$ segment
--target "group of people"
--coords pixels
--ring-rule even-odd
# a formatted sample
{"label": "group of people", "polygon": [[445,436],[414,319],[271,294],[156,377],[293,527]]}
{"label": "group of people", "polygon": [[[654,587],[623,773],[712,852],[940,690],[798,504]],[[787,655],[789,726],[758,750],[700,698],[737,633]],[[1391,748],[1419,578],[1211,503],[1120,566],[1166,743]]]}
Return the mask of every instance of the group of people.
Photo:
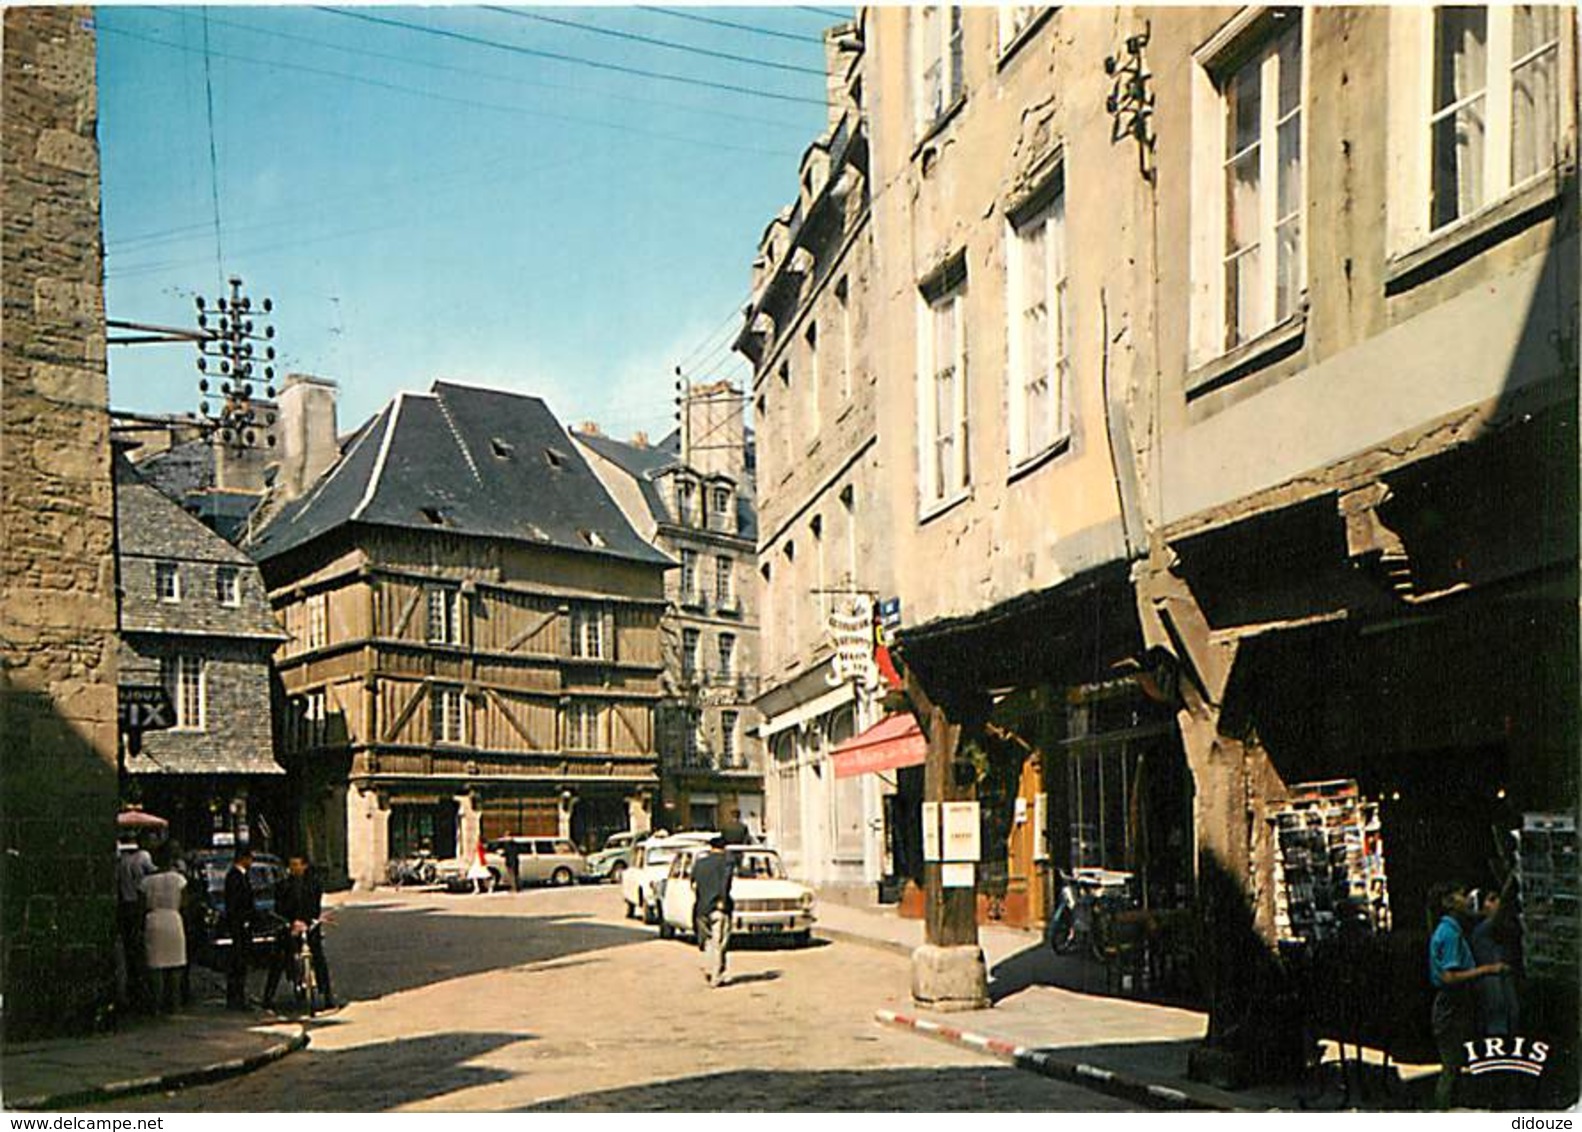
{"label": "group of people", "polygon": [[[141,842],[122,849],[116,866],[117,925],[125,974],[125,1002],[134,1009],[170,1013],[192,1002],[189,943],[202,931],[203,877],[193,875],[176,841],[166,841],[151,851]],[[318,983],[326,1009],[334,1006],[328,965],[323,950],[321,925],[323,890],[303,854],[288,858],[288,873],[275,887],[272,932],[275,941],[263,957],[268,972],[262,1002],[269,1009],[280,979],[303,935],[307,936]],[[254,854],[247,846],[238,849],[225,877],[222,931],[231,941],[227,964],[227,1006],[245,1010],[247,972],[254,963],[254,938],[266,929],[249,876]]]}
{"label": "group of people", "polygon": [[[322,936],[323,892],[303,853],[288,856],[288,872],[275,887],[273,914],[279,923],[266,959],[267,972],[262,1001],[263,1008],[271,1010],[282,973],[287,969],[304,935],[307,939],[314,971],[325,1009],[333,1009],[335,1004]],[[227,969],[227,1006],[232,1009],[247,1009],[247,976],[252,964],[254,939],[261,920],[250,878],[253,853],[249,847],[239,847],[226,874],[224,888],[224,925],[231,941]]]}
{"label": "group of people", "polygon": [[195,912],[179,844],[166,840],[153,854],[140,842],[121,851],[116,869],[117,925],[125,974],[125,998],[133,1008],[168,1012],[191,1002],[190,970],[186,944],[188,926]]}
{"label": "group of people", "polygon": [[1429,945],[1429,977],[1435,991],[1432,1010],[1432,1026],[1442,1066],[1436,1085],[1435,1102],[1439,1109],[1448,1109],[1458,1100],[1457,1091],[1467,1059],[1467,1044],[1483,1037],[1507,1037],[1519,1033],[1519,1007],[1512,961],[1513,875],[1499,892],[1485,892],[1475,906],[1465,884],[1454,882],[1439,883],[1429,893],[1429,913],[1434,925]]}

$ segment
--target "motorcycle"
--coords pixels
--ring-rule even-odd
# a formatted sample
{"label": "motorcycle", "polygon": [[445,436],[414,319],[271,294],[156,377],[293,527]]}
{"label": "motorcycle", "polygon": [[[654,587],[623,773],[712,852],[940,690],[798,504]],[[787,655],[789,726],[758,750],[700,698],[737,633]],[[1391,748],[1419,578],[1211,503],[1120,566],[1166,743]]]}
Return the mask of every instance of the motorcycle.
{"label": "motorcycle", "polygon": [[1045,943],[1058,954],[1069,953],[1084,941],[1095,959],[1103,960],[1112,935],[1112,924],[1115,914],[1133,906],[1131,888],[1133,873],[1095,868],[1077,868],[1070,873],[1059,871],[1055,904],[1045,928]]}

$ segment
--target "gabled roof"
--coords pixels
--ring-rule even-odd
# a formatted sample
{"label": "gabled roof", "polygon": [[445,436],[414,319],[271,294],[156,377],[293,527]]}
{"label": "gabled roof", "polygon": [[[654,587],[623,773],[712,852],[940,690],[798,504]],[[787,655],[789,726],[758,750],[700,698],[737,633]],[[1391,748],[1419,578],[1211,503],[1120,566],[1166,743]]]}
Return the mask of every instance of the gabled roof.
{"label": "gabled roof", "polygon": [[[267,602],[262,581],[254,561],[146,480],[122,453],[115,454],[117,548],[122,572],[121,628],[125,632],[278,640],[285,637]],[[150,585],[139,584],[142,571],[153,571],[146,561],[174,561],[186,567],[233,566],[254,579],[241,587],[241,604],[227,607],[214,600],[212,574],[190,580],[194,590],[179,604],[159,602]]]}
{"label": "gabled roof", "polygon": [[663,442],[658,446],[637,446],[606,436],[578,432],[577,440],[614,465],[634,480],[653,519],[661,523],[670,521],[669,513],[656,481],[666,471],[679,465],[677,452]]}
{"label": "gabled roof", "polygon": [[636,534],[541,398],[440,381],[427,393],[401,393],[348,444],[341,457],[302,497],[282,507],[253,537],[248,548],[263,562],[352,523],[505,539],[665,566],[670,562]]}

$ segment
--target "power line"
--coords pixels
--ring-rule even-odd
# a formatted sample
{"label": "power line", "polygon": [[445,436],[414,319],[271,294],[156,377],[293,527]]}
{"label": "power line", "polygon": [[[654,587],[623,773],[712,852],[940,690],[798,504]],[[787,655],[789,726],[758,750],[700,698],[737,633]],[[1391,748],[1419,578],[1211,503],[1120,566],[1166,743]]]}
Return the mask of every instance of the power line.
{"label": "power line", "polygon": [[217,157],[214,122],[214,106],[209,39],[209,29],[207,8],[203,8],[203,50],[205,90],[206,94],[208,147],[210,167],[210,181],[217,278],[223,285],[224,277],[222,231],[218,182]]}
{"label": "power line", "polygon": [[[470,77],[575,93],[597,98],[605,98],[647,106],[662,106],[699,114],[732,119],[762,125],[801,130],[805,126],[783,119],[771,118],[697,106],[686,103],[589,89],[569,84],[482,72],[474,69],[334,43],[324,39],[259,27],[251,24],[210,17],[213,23],[257,35],[310,44],[341,53],[465,75]],[[160,10],[162,14],[174,14]]]}
{"label": "power line", "polygon": [[[525,108],[518,105],[505,105],[441,94],[428,90],[404,86],[346,72],[238,54],[214,51],[208,53],[213,57],[337,79],[452,104],[531,117],[545,118],[618,131],[657,139],[674,141],[709,149],[731,150],[774,156],[797,156],[790,151],[730,143],[721,141],[648,130],[595,118]],[[191,54],[198,53],[183,45],[122,30],[105,27],[99,31]]]}
{"label": "power line", "polygon": [[639,6],[641,10],[708,25],[722,27],[760,35],[801,42],[822,45],[823,40],[818,37],[788,32],[701,15],[688,11],[668,8]]}
{"label": "power line", "polygon": [[822,70],[795,64],[782,63],[689,45],[563,18],[494,5],[482,5],[482,9],[500,14],[579,30],[622,40],[748,65],[818,76],[825,74]]}
{"label": "power line", "polygon": [[520,55],[542,58],[619,73],[787,102],[824,106],[825,100],[766,91],[761,89],[642,69],[578,56],[511,44],[458,32],[371,15],[365,12],[322,7],[318,9],[348,19],[406,30]]}

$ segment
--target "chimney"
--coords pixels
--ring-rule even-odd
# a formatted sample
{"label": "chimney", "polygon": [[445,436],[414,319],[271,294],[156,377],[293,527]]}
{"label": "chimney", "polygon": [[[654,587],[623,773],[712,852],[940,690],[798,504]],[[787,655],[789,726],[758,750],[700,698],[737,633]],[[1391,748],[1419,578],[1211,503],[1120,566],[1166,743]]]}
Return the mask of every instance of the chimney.
{"label": "chimney", "polygon": [[338,387],[334,381],[305,374],[288,374],[279,398],[279,412],[277,424],[280,469],[275,486],[282,502],[300,497],[339,456],[336,410]]}
{"label": "chimney", "polygon": [[824,34],[827,112],[827,129],[833,130],[853,102],[848,78],[853,55],[860,47],[859,32],[856,23],[846,22],[827,29]]}
{"label": "chimney", "polygon": [[579,433],[590,436],[601,436],[602,434],[597,422],[589,420],[580,423],[574,430]]}
{"label": "chimney", "polygon": [[639,430],[634,433],[631,440],[631,444],[635,447],[641,448],[645,448],[649,447],[649,438],[645,431]]}

